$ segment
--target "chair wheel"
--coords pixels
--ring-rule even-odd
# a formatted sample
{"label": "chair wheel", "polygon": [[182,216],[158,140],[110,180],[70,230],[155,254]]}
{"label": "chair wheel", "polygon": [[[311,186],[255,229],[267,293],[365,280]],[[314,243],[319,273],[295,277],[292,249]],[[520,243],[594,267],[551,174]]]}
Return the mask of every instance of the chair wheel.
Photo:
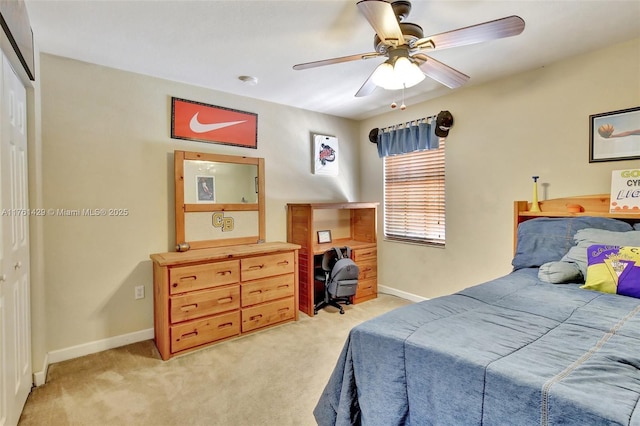
{"label": "chair wheel", "polygon": [[341,316],[342,315],[345,313],[343,309],[341,309],[340,312]]}
{"label": "chair wheel", "polygon": [[317,315],[318,311],[316,310],[314,310],[314,316]]}

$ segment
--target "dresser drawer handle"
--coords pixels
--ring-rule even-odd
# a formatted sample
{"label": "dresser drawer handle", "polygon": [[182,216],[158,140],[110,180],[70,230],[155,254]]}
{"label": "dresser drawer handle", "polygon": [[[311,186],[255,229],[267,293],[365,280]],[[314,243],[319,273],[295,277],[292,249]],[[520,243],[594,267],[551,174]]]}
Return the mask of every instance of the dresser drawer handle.
{"label": "dresser drawer handle", "polygon": [[217,275],[221,275],[223,276],[232,274],[232,271],[231,270],[227,270],[225,271],[219,271],[218,270]]}
{"label": "dresser drawer handle", "polygon": [[199,304],[192,304],[188,305],[184,305],[180,307],[180,310],[183,312],[188,312],[192,310],[197,309],[198,305]]}
{"label": "dresser drawer handle", "polygon": [[283,261],[278,263],[278,265],[287,265],[290,263],[286,260]]}
{"label": "dresser drawer handle", "polygon": [[373,270],[372,268],[368,267],[367,268],[363,268],[362,271],[363,272],[369,272]]}
{"label": "dresser drawer handle", "polygon": [[253,270],[265,268],[263,267],[266,265],[262,264],[260,265],[254,265],[248,268],[249,270]]}
{"label": "dresser drawer handle", "polygon": [[[188,333],[182,335],[181,338],[182,339],[190,338],[195,337],[198,335],[198,331],[196,329],[195,331]],[[179,338],[178,340],[180,340]]]}
{"label": "dresser drawer handle", "polygon": [[225,298],[220,298],[218,299],[218,303],[223,304],[227,303],[231,303],[233,300],[233,298],[231,297],[223,297]]}
{"label": "dresser drawer handle", "polygon": [[282,308],[278,310],[278,313],[280,314],[287,313],[285,312],[289,311],[289,307],[284,307],[286,308]]}
{"label": "dresser drawer handle", "polygon": [[189,281],[193,280],[193,281],[197,280],[197,276],[196,275],[192,275],[190,276],[185,276],[180,278],[179,280],[181,281],[185,281],[189,280]]}
{"label": "dresser drawer handle", "polygon": [[284,285],[280,285],[279,284],[278,289],[288,288],[290,286],[287,284],[282,284]]}
{"label": "dresser drawer handle", "polygon": [[231,322],[226,322],[228,323],[220,324],[218,327],[218,329],[222,329],[232,327],[233,325],[233,323]]}
{"label": "dresser drawer handle", "polygon": [[368,252],[364,252],[358,253],[362,256],[371,255],[373,254],[373,251],[369,251]]}
{"label": "dresser drawer handle", "polygon": [[250,317],[250,321],[258,320],[262,318],[263,315],[261,314],[260,314]]}
{"label": "dresser drawer handle", "polygon": [[262,292],[262,290],[258,289],[259,290],[254,290],[249,292],[250,295],[261,294]]}

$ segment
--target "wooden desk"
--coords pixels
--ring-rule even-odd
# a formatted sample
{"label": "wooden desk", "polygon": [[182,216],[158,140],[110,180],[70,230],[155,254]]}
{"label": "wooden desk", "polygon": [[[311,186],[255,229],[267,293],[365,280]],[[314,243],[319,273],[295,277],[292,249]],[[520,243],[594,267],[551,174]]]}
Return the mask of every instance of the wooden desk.
{"label": "wooden desk", "polygon": [[[299,256],[299,310],[313,317],[314,297],[314,268],[316,264],[315,257],[334,247],[350,246],[352,250],[352,258],[360,270],[357,293],[351,302],[358,303],[377,297],[377,209],[378,203],[307,203],[303,204],[288,204],[287,225],[287,242],[300,245]],[[330,230],[332,235],[332,242],[320,244],[317,241],[317,231]]]}

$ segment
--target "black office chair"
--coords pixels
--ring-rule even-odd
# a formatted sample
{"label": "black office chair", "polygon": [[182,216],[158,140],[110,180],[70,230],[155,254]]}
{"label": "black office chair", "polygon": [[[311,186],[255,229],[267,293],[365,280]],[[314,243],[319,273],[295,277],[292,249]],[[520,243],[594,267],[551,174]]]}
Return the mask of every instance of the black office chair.
{"label": "black office chair", "polygon": [[314,316],[321,309],[327,306],[332,306],[338,308],[341,314],[344,314],[344,310],[339,301],[350,305],[351,297],[355,295],[357,288],[359,271],[358,267],[351,258],[351,249],[348,247],[339,248],[335,247],[323,253],[322,264],[322,269],[323,275],[317,275],[316,279],[324,282],[324,298],[314,306]]}

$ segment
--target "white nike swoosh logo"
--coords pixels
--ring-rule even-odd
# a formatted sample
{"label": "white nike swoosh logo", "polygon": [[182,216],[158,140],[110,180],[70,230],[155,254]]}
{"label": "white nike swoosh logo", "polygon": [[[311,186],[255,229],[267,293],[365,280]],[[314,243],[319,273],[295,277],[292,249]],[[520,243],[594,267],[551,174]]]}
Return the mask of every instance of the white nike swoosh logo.
{"label": "white nike swoosh logo", "polygon": [[204,124],[198,121],[198,113],[197,111],[190,121],[190,129],[195,133],[204,133],[239,124],[246,122],[246,120],[240,121],[226,122],[212,123],[208,124]]}

